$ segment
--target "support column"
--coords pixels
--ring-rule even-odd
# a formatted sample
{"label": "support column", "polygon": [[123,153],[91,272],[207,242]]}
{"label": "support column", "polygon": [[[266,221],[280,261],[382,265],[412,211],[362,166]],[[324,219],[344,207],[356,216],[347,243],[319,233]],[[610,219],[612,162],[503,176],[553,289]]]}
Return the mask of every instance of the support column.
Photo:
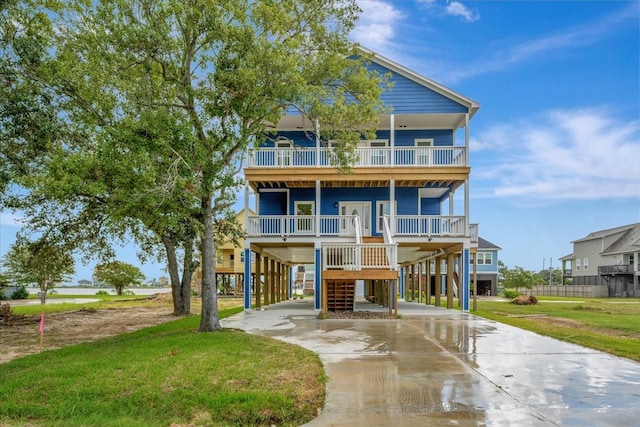
{"label": "support column", "polygon": [[473,310],[476,311],[477,309],[477,293],[478,289],[477,274],[477,251],[473,259]]}
{"label": "support column", "polygon": [[321,209],[320,211],[321,203],[321,187],[320,180],[316,180],[315,185],[316,194],[315,203],[315,227],[316,232],[315,234],[318,238],[321,234]]}
{"label": "support column", "polygon": [[264,284],[264,304],[265,306],[269,305],[270,301],[271,278],[270,262],[269,258],[265,256],[264,259],[264,279],[265,277]]}
{"label": "support column", "polygon": [[[395,236],[396,230],[395,207],[395,179],[390,179],[390,202],[389,211],[390,209],[389,224],[390,232],[392,236]],[[392,149],[392,157],[394,157],[394,152]]]}
{"label": "support column", "polygon": [[407,277],[407,268],[405,267],[401,267],[399,277],[399,292],[404,298],[405,281]]}
{"label": "support column", "polygon": [[422,303],[422,290],[423,288],[422,281],[423,271],[422,263],[421,261],[418,265],[418,303]]}
{"label": "support column", "polygon": [[447,309],[453,309],[453,289],[454,283],[453,282],[454,274],[453,276],[454,270],[454,254],[447,254],[447,268],[446,283],[447,305]]}
{"label": "support column", "polygon": [[278,261],[276,270],[277,272],[276,277],[278,278],[276,279],[277,287],[276,285],[277,293],[276,291],[277,299],[276,297],[277,302],[281,302],[283,299],[283,282],[282,267],[282,263]]}
{"label": "support column", "polygon": [[288,284],[288,298],[292,298],[294,294],[293,286],[294,282],[293,276],[292,272],[293,266],[288,266],[287,270]]}
{"label": "support column", "polygon": [[[262,260],[261,255],[258,251],[255,256],[255,294],[256,308],[258,309],[262,306],[261,297],[262,293],[261,272],[262,268],[261,267]],[[246,263],[246,257],[245,260]]]}
{"label": "support column", "polygon": [[[322,275],[322,261],[321,246],[319,242],[314,243],[315,257],[315,280],[314,287],[315,285],[314,296],[314,306],[315,310],[319,310],[323,308],[322,299],[322,292],[326,287],[323,280]],[[323,311],[326,312],[326,304],[325,302]]]}
{"label": "support column", "polygon": [[270,277],[271,275],[270,282],[270,304],[275,304],[276,302],[276,264],[275,259],[271,259],[270,262]]}
{"label": "support column", "polygon": [[[470,249],[467,242],[466,243],[461,255],[460,280],[462,285],[461,287],[462,301],[461,299],[462,304],[461,307],[463,312],[468,312],[469,310],[470,281],[469,266],[470,262],[469,259],[470,253]],[[474,300],[475,303],[475,297]]]}
{"label": "support column", "polygon": [[441,305],[442,284],[441,267],[441,257],[436,257],[435,262],[435,306],[440,307]]}
{"label": "support column", "polygon": [[244,251],[245,262],[244,269],[244,275],[245,279],[243,285],[243,301],[245,310],[250,310],[251,308],[251,255],[251,251],[249,248],[245,248]]}
{"label": "support column", "polygon": [[427,260],[425,263],[425,267],[426,287],[426,302],[425,300],[426,305],[430,305],[431,303],[431,289],[432,291],[431,282],[431,276],[432,278],[431,271],[431,260]]}

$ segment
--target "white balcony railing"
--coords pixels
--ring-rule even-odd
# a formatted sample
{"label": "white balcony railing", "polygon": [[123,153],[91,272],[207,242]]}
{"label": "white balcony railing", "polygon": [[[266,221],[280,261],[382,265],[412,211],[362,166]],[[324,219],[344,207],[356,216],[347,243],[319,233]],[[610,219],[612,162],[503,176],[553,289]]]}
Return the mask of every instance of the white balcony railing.
{"label": "white balcony railing", "polygon": [[[356,160],[352,167],[386,167],[390,166],[403,167],[455,167],[466,166],[466,148],[462,146],[437,146],[433,147],[361,147],[356,150]],[[335,156],[331,148],[299,147],[262,148],[248,151],[247,168],[296,168],[317,167],[328,168],[335,167]]]}
{"label": "white balcony railing", "polygon": [[355,228],[353,215],[320,215],[320,229],[316,231],[316,217],[313,215],[250,215],[247,230],[247,235],[252,237],[273,236],[313,236],[317,235],[330,236],[355,236],[356,232]]}
{"label": "white balcony railing", "polygon": [[[288,236],[356,236],[355,215],[320,215],[320,230],[316,226],[316,217],[312,215],[250,215],[246,233],[250,237]],[[464,216],[430,216],[408,215],[395,215],[396,224],[394,236],[421,236],[444,237],[466,237],[466,222]],[[387,237],[390,241],[392,236],[391,230],[387,230]],[[475,229],[471,227],[472,234]]]}
{"label": "white balcony railing", "polygon": [[322,244],[323,264],[325,269],[342,269],[349,270],[378,269],[387,269],[392,270],[396,269],[397,263],[397,245],[393,244],[365,244],[333,244]]}
{"label": "white balcony railing", "polygon": [[454,237],[466,236],[466,224],[464,216],[426,216],[404,215],[396,215],[396,221],[395,236],[431,236]]}

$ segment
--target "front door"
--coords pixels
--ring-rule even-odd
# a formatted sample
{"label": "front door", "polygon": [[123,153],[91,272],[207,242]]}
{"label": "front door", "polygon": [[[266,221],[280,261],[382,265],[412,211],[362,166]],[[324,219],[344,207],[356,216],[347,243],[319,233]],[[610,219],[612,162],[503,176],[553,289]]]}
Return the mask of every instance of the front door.
{"label": "front door", "polygon": [[[344,216],[350,216],[359,215],[361,226],[361,236],[371,236],[371,206],[370,202],[340,202],[340,214]],[[348,234],[354,234],[353,221],[341,220],[341,233]]]}

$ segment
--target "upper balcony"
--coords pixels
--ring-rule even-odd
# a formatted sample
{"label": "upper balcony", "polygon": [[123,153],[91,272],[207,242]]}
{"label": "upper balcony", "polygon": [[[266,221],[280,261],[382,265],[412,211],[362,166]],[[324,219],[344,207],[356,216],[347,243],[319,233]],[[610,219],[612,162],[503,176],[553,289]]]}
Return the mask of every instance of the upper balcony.
{"label": "upper balcony", "polygon": [[[427,167],[431,168],[454,167],[467,167],[466,147],[460,146],[436,146],[432,147],[361,147],[356,150],[356,162],[351,166],[355,168],[370,167],[378,168],[387,167]],[[332,148],[298,147],[281,147],[277,148],[261,148],[257,150],[249,150],[246,168],[336,168],[335,156]]]}
{"label": "upper balcony", "polygon": [[244,171],[246,180],[254,190],[261,188],[313,188],[319,180],[323,186],[342,187],[388,187],[393,179],[396,187],[447,187],[453,191],[463,184],[470,174],[467,151],[464,146],[428,146],[422,147],[406,146],[394,147],[359,147],[356,152],[356,159],[349,173],[337,173],[334,150],[324,147],[293,147],[261,148],[247,152],[247,163]]}

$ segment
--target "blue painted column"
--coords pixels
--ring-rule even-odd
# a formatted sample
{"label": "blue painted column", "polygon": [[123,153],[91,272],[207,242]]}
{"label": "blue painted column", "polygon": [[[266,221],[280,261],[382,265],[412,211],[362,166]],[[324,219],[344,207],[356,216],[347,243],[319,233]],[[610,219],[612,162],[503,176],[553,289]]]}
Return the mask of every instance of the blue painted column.
{"label": "blue painted column", "polygon": [[390,290],[392,297],[391,305],[392,305],[391,309],[394,310],[396,309],[397,302],[396,301],[397,296],[396,295],[396,280],[391,280],[391,284],[390,285],[391,289]]}
{"label": "blue painted column", "polygon": [[251,273],[251,250],[245,247],[245,251],[244,260],[245,258],[244,274],[245,278],[244,283],[244,310],[251,310],[251,281],[252,277]]}
{"label": "blue painted column", "polygon": [[321,310],[322,300],[322,275],[321,254],[321,250],[318,246],[315,249],[315,275],[314,306],[315,310]]}
{"label": "blue painted column", "polygon": [[469,311],[470,280],[470,252],[469,248],[464,248],[462,252],[461,263],[460,269],[462,277],[462,311],[467,312]]}
{"label": "blue painted column", "polygon": [[401,296],[404,296],[405,294],[405,283],[406,271],[406,267],[402,267],[400,270],[399,286],[400,290],[399,292]]}
{"label": "blue painted column", "polygon": [[290,266],[288,268],[288,280],[289,292],[288,294],[290,299],[292,299],[294,295],[293,292],[293,283],[294,281],[292,276],[293,272],[293,268],[294,267]]}

